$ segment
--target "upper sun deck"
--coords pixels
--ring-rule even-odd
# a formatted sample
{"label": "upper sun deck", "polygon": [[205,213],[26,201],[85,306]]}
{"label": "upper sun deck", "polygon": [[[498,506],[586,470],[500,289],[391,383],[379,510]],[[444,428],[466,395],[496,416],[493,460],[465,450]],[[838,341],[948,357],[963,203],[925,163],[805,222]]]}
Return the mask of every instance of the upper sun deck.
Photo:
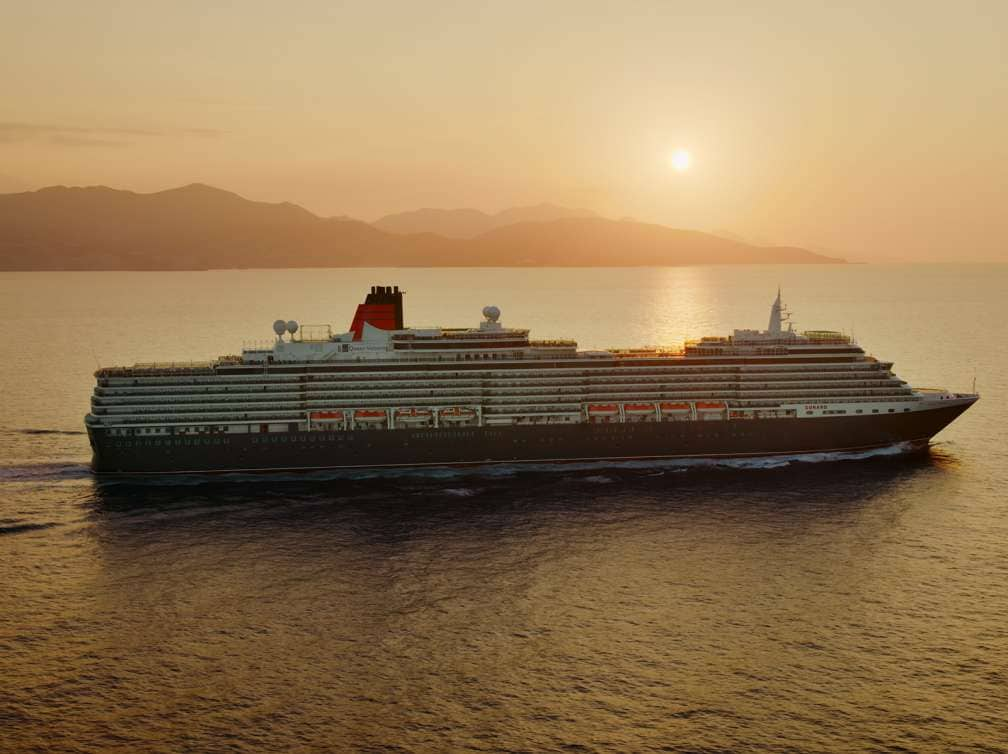
{"label": "upper sun deck", "polygon": [[133,366],[117,366],[100,368],[94,373],[97,378],[164,376],[185,376],[212,375],[219,366],[238,365],[242,363],[241,357],[234,355],[220,356],[216,361],[156,362],[134,364]]}
{"label": "upper sun deck", "polygon": [[428,353],[440,360],[451,359],[498,358],[506,354],[510,358],[530,358],[572,356],[577,353],[577,343],[572,340],[529,340],[529,329],[504,327],[499,321],[501,311],[495,306],[483,307],[483,322],[471,328],[445,327],[407,328],[402,325],[402,292],[396,287],[374,286],[363,304],[359,305],[350,328],[346,333],[334,334],[330,326],[309,326],[302,328],[294,321],[277,320],[274,324],[275,342],[244,347],[240,360],[246,364],[295,363],[400,360],[423,360]]}
{"label": "upper sun deck", "polygon": [[240,355],[221,356],[217,361],[152,363],[99,369],[95,377],[203,376],[217,374],[221,368],[233,373],[235,367],[267,367],[274,365],[365,363],[377,366],[407,362],[582,360],[614,359],[624,363],[635,360],[657,360],[686,363],[699,358],[717,360],[734,357],[800,356],[806,354],[839,354],[864,356],[864,352],[847,336],[836,331],[812,330],[799,333],[792,329],[778,293],[767,330],[735,330],[731,336],[709,336],[686,342],[683,347],[649,347],[580,351],[576,341],[563,339],[530,340],[528,329],[504,327],[500,322],[500,310],[495,306],[483,307],[483,321],[475,328],[407,328],[402,326],[402,292],[397,288],[375,286],[358,310],[349,331],[335,335],[330,325],[299,326],[297,322],[278,320],[274,323],[275,341],[246,345]]}
{"label": "upper sun deck", "polygon": [[823,350],[861,351],[850,337],[836,331],[806,331],[802,333],[787,331],[773,335],[762,332],[746,330],[736,330],[734,335],[721,337],[711,336],[687,341],[685,345],[685,354],[692,356],[766,354],[778,354],[812,352],[819,352]]}
{"label": "upper sun deck", "polygon": [[837,331],[825,330],[809,330],[799,333],[794,330],[790,321],[790,314],[782,304],[780,289],[771,309],[767,330],[736,329],[732,336],[710,336],[688,341],[685,345],[686,356],[751,355],[773,355],[829,351],[850,352],[863,352],[849,336]]}

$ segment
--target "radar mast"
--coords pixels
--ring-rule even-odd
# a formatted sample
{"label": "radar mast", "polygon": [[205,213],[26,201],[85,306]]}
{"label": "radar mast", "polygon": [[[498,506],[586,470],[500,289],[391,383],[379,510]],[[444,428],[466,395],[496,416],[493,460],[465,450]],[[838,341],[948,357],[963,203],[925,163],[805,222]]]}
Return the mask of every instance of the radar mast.
{"label": "radar mast", "polygon": [[779,286],[776,299],[772,305],[771,310],[767,333],[771,335],[781,335],[782,315],[781,290]]}

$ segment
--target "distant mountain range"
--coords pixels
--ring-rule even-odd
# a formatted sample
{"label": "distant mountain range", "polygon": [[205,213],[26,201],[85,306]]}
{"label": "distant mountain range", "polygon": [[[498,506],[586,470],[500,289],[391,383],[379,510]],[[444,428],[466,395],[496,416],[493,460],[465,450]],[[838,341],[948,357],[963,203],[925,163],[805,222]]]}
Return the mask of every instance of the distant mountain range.
{"label": "distant mountain range", "polygon": [[492,215],[473,209],[434,209],[428,208],[384,216],[373,223],[375,227],[388,232],[402,234],[432,233],[449,238],[472,239],[497,228],[523,222],[545,222],[562,219],[599,217],[595,212],[583,209],[571,209],[549,204],[507,209]]}
{"label": "distant mountain range", "polygon": [[513,209],[492,216],[473,210],[423,210],[384,217],[374,225],[346,218],[322,218],[294,204],[255,202],[207,185],[196,184],[146,195],[103,187],[51,187],[36,191],[0,195],[0,270],[186,270],[239,268],[449,266],[664,266],[694,264],[836,263],[845,261],[793,247],[758,246],[703,233],[631,221],[614,221],[550,205]]}

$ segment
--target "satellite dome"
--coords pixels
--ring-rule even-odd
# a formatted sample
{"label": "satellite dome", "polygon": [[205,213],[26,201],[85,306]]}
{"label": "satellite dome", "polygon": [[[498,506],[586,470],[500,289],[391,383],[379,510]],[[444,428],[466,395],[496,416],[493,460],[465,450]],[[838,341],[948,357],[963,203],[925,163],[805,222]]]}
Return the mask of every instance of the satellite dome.
{"label": "satellite dome", "polygon": [[294,320],[291,320],[286,323],[286,330],[293,336],[297,332],[299,327],[298,323]]}
{"label": "satellite dome", "polygon": [[497,322],[501,314],[500,309],[496,306],[491,305],[483,308],[482,312],[484,317],[491,322]]}
{"label": "satellite dome", "polygon": [[282,336],[286,330],[288,324],[283,320],[278,318],[273,324],[273,329],[278,337]]}

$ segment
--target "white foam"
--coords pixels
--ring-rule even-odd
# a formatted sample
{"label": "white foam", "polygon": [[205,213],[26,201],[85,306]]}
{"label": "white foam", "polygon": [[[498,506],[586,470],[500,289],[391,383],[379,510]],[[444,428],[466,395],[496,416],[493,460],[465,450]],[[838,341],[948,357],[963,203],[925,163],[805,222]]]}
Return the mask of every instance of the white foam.
{"label": "white foam", "polygon": [[478,489],[468,488],[447,488],[442,490],[443,493],[450,496],[459,497],[471,497],[479,493]]}

